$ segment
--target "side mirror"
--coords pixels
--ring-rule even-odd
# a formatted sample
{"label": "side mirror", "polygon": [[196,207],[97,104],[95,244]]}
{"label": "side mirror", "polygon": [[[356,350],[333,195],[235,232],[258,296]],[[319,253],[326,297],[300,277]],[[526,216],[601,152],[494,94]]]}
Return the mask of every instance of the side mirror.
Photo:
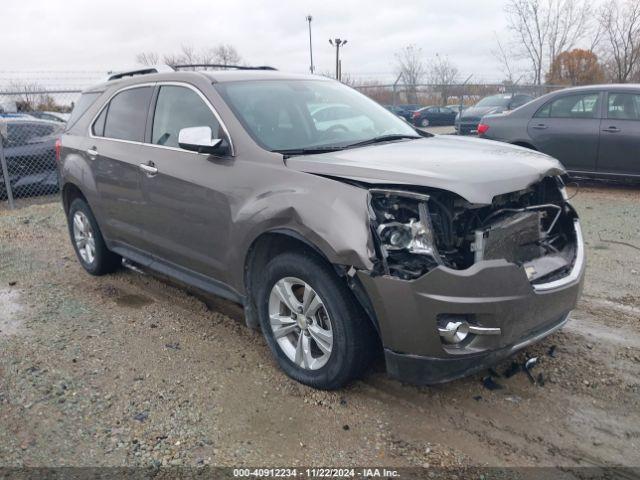
{"label": "side mirror", "polygon": [[212,131],[210,127],[206,126],[202,126],[198,127],[194,127],[184,128],[179,131],[178,140],[179,147],[186,150],[193,151],[200,153],[219,154],[226,153],[226,147],[223,143],[223,139],[217,138],[212,138]]}

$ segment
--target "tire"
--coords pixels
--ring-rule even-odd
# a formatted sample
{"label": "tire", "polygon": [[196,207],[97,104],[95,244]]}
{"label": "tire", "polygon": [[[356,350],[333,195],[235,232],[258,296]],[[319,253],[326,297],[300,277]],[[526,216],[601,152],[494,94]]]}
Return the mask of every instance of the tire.
{"label": "tire", "polygon": [[425,118],[420,121],[420,126],[423,127],[428,127],[430,124],[429,120]]}
{"label": "tire", "polygon": [[[272,259],[260,275],[262,279],[256,293],[256,299],[261,327],[273,355],[284,372],[293,379],[314,388],[328,390],[340,388],[361,375],[367,369],[377,350],[376,335],[371,323],[344,282],[340,280],[331,266],[312,253],[302,252],[283,253]],[[306,286],[302,291],[298,281],[306,284],[317,297],[322,306],[310,314],[313,306],[293,320],[274,326],[269,314],[274,312],[274,305],[279,304],[280,319],[286,319],[290,311],[275,290],[287,282],[293,285],[287,292],[294,294],[294,298],[289,298],[291,305],[301,307]],[[297,362],[300,342],[307,340],[307,353]],[[297,336],[294,328],[289,334],[276,338],[276,331],[291,329],[293,324],[298,331]],[[326,334],[330,330],[331,336],[330,354],[326,353]],[[300,324],[305,322],[301,318],[309,319],[306,330],[301,329]],[[311,304],[318,304],[310,292]],[[317,337],[321,331],[325,336]],[[324,343],[325,351],[319,347]]]}
{"label": "tire", "polygon": [[[121,257],[108,250],[95,218],[88,204],[82,198],[77,198],[71,202],[67,216],[67,220],[70,238],[78,259],[85,270],[90,274],[98,276],[113,272],[119,267],[121,261]],[[81,248],[82,242],[76,239],[76,234],[81,230],[79,226],[74,227],[74,222],[79,222],[83,223],[84,231],[84,242],[85,248]],[[92,256],[88,254],[86,246],[93,244],[93,251]]]}

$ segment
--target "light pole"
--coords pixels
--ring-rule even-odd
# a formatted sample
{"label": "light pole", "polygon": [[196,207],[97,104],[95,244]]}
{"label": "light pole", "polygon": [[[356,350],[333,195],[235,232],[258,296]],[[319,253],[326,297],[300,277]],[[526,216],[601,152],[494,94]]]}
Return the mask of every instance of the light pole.
{"label": "light pole", "polygon": [[309,35],[309,41],[310,63],[310,73],[313,74],[314,72],[313,58],[312,45],[312,34],[311,27],[312,17],[311,15],[307,15],[306,19],[308,23]]}
{"label": "light pole", "polygon": [[336,79],[341,81],[341,68],[339,55],[340,47],[347,44],[347,40],[342,40],[338,38],[333,40],[329,39],[330,44],[336,47]]}

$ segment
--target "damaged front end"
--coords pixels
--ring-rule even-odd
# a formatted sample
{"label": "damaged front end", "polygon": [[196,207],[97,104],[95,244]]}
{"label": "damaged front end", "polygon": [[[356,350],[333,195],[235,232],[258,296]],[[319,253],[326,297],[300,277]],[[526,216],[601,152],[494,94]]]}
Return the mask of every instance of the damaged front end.
{"label": "damaged front end", "polygon": [[450,192],[426,189],[411,191],[392,189],[371,189],[369,207],[371,228],[378,250],[374,275],[389,275],[406,280],[416,279],[439,265],[457,270],[464,270],[481,261],[502,259],[522,267],[532,284],[543,283],[567,274],[571,269],[576,256],[578,242],[574,225],[577,215],[567,200],[562,181],[557,177],[548,177],[522,191],[496,196],[491,205],[475,205]]}
{"label": "damaged front end", "polygon": [[398,378],[414,383],[431,384],[452,380],[483,368],[548,335],[563,325],[580,297],[584,273],[584,247],[576,212],[568,202],[562,182],[557,177],[547,177],[523,190],[496,196],[490,205],[472,204],[454,193],[432,189],[401,190],[376,188],[370,190],[369,201],[370,226],[376,250],[372,271],[359,271],[358,276],[369,296],[378,322],[389,373]]}

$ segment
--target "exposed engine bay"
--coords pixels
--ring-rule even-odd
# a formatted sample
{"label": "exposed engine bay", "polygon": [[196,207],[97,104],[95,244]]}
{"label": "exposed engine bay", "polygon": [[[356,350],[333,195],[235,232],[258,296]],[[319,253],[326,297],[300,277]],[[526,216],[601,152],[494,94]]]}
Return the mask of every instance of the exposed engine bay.
{"label": "exposed engine bay", "polygon": [[541,282],[562,276],[570,270],[577,249],[574,226],[575,211],[566,200],[563,183],[559,177],[547,177],[524,190],[495,197],[491,205],[474,205],[454,193],[432,189],[413,189],[409,191],[397,189],[370,189],[370,221],[377,248],[376,274],[386,274],[408,280],[417,278],[439,265],[459,270],[465,269],[482,260],[503,260],[523,266],[531,282]]}

